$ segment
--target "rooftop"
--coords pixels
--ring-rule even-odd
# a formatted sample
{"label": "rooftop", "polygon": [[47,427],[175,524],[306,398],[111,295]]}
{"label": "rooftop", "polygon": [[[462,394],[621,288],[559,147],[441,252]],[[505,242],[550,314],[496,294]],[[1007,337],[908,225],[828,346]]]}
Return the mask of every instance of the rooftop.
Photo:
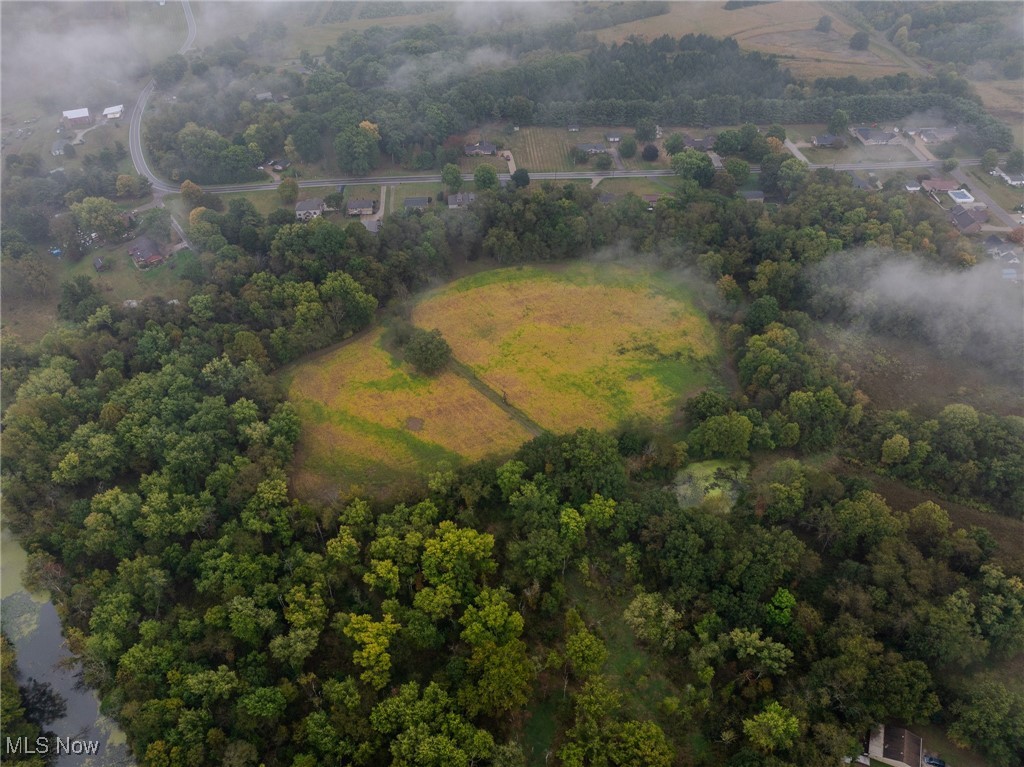
{"label": "rooftop", "polygon": [[296,212],[316,211],[321,210],[324,205],[323,199],[319,198],[313,198],[300,201],[296,204]]}
{"label": "rooftop", "polygon": [[62,112],[63,117],[70,120],[75,119],[85,118],[89,117],[89,112],[88,108],[82,108],[78,109],[70,110]]}

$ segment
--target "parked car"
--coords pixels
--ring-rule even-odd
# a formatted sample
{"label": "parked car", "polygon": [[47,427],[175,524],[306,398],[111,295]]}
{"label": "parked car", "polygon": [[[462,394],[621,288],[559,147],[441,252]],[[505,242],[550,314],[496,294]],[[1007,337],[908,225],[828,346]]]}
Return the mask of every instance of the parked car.
{"label": "parked car", "polygon": [[946,767],[946,762],[938,757],[932,756],[925,756],[923,760],[924,764],[933,767]]}

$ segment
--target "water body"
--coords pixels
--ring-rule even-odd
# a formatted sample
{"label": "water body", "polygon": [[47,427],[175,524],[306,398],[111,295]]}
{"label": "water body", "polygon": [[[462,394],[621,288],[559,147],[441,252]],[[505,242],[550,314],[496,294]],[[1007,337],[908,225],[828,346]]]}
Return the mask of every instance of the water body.
{"label": "water body", "polygon": [[[95,691],[84,686],[81,679],[81,667],[65,645],[57,612],[47,593],[33,593],[26,590],[22,581],[22,575],[28,555],[13,538],[5,527],[0,536],[0,625],[16,649],[19,682],[24,683],[30,678],[47,684],[66,704],[65,715],[42,728],[78,750],[92,742],[96,743],[94,754],[74,753],[59,753],[51,763],[55,767],[129,767],[135,764],[128,751],[124,734],[112,720],[100,713],[99,699]],[[51,756],[57,754],[59,744],[51,738],[48,742]],[[0,744],[1,754],[6,744]]]}

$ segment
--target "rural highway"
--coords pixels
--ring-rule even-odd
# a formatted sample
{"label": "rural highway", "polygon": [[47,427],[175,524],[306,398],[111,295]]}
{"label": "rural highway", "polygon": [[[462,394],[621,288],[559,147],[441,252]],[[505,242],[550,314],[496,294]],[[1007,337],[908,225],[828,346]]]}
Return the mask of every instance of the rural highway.
{"label": "rural highway", "polygon": [[[141,141],[142,120],[148,101],[156,86],[155,79],[150,79],[140,94],[132,113],[129,130],[129,147],[132,160],[138,174],[145,177],[151,182],[154,193],[159,196],[165,193],[177,192],[178,188],[165,182],[155,175],[149,167],[146,161]],[[178,54],[183,54],[191,48],[197,36],[197,25],[190,4],[189,0],[181,0],[188,29],[186,39],[178,50]],[[175,229],[181,229],[176,224]]]}

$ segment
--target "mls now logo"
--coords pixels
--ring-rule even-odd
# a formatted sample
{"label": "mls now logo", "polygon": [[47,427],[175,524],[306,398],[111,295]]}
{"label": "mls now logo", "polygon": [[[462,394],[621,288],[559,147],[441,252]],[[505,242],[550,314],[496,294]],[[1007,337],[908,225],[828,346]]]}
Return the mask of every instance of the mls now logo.
{"label": "mls now logo", "polygon": [[12,739],[7,736],[4,743],[6,756],[19,755],[32,755],[36,754],[45,755],[52,752],[57,755],[65,754],[80,755],[94,755],[99,752],[100,740],[90,740],[54,737],[52,744],[48,738],[40,737],[33,740],[26,737]]}

